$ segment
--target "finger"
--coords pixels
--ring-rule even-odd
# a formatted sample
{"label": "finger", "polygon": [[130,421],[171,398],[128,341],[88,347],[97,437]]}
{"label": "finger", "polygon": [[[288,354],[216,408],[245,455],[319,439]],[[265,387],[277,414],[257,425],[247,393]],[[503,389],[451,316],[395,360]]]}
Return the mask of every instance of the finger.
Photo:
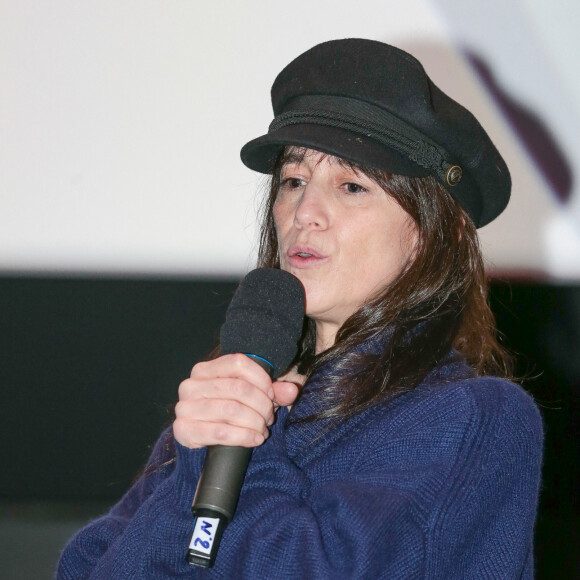
{"label": "finger", "polygon": [[204,380],[187,379],[179,385],[179,401],[186,401],[225,400],[235,402],[255,410],[267,421],[271,419],[273,403],[269,396],[253,384],[241,379],[233,378],[216,378]]}
{"label": "finger", "polygon": [[176,405],[175,410],[176,418],[182,418],[189,421],[221,423],[262,433],[273,420],[273,404],[270,402],[270,410],[265,416],[259,413],[254,409],[234,400],[214,399],[192,399],[180,400]]}
{"label": "finger", "polygon": [[206,379],[218,377],[223,378],[240,378],[255,385],[267,394],[273,395],[272,390],[272,382],[268,374],[261,366],[244,354],[237,353],[222,356],[212,360],[199,363],[194,366],[191,373],[191,378],[200,379]]}
{"label": "finger", "polygon": [[175,439],[183,446],[193,449],[197,449],[211,445],[226,445],[246,447],[254,447],[262,444],[268,434],[267,430],[263,433],[258,433],[254,431],[235,426],[222,423],[215,423],[204,421],[189,420],[184,418],[176,418],[173,424],[173,431]]}
{"label": "finger", "polygon": [[273,383],[274,401],[278,406],[288,406],[293,404],[299,393],[299,387],[294,383],[286,381],[277,381]]}

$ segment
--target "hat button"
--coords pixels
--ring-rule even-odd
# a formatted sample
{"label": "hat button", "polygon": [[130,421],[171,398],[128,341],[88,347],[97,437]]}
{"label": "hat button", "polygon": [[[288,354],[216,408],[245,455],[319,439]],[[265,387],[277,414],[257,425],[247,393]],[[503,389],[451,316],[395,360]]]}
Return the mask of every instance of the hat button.
{"label": "hat button", "polygon": [[447,171],[446,175],[446,179],[447,183],[451,186],[455,186],[461,181],[462,175],[462,171],[461,167],[457,165],[452,165]]}

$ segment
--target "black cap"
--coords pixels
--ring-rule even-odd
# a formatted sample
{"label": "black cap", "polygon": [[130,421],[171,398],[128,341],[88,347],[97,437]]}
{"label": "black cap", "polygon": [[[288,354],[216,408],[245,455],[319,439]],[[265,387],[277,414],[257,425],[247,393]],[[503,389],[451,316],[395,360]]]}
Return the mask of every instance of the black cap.
{"label": "black cap", "polygon": [[249,168],[264,173],[271,173],[274,161],[284,146],[291,145],[310,148],[361,164],[408,176],[435,176],[463,206],[478,227],[486,225],[501,213],[510,199],[511,181],[507,166],[485,131],[469,111],[439,90],[428,77],[419,61],[409,54],[395,47],[376,41],[360,39],[343,39],[319,44],[296,58],[276,77],[271,93],[275,118],[267,134],[251,141],[242,148],[241,159]]}

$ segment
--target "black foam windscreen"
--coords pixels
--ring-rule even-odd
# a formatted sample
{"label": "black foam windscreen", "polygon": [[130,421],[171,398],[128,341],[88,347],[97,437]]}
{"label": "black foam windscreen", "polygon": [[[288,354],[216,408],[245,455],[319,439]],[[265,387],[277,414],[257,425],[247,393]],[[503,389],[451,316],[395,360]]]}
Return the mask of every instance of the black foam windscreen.
{"label": "black foam windscreen", "polygon": [[221,329],[220,337],[222,353],[227,354],[239,352],[260,356],[270,362],[273,367],[273,376],[277,377],[289,367],[297,352],[297,344],[302,332],[305,309],[305,297],[303,285],[295,276],[283,270],[260,268],[252,271],[244,278],[236,291],[226,314],[226,320]]}

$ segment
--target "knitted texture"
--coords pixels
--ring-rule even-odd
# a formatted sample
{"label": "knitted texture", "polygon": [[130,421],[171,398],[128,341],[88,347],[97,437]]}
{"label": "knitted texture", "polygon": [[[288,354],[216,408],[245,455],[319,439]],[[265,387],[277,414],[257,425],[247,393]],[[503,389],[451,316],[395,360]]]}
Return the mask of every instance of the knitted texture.
{"label": "knitted texture", "polygon": [[62,554],[57,573],[58,580],[91,578],[107,580],[196,578],[309,579],[434,579],[533,578],[532,543],[541,465],[542,427],[540,416],[531,398],[519,387],[498,378],[477,378],[464,362],[453,357],[434,371],[415,390],[328,429],[321,422],[304,424],[289,422],[289,417],[309,416],[318,406],[317,392],[331,368],[312,377],[291,413],[281,408],[269,439],[254,450],[234,520],[226,528],[214,568],[208,570],[190,566],[185,558],[192,531],[191,503],[205,455],[204,450],[190,450],[176,443],[168,429],[156,444],[145,473],[110,512],[89,524],[72,538]]}

